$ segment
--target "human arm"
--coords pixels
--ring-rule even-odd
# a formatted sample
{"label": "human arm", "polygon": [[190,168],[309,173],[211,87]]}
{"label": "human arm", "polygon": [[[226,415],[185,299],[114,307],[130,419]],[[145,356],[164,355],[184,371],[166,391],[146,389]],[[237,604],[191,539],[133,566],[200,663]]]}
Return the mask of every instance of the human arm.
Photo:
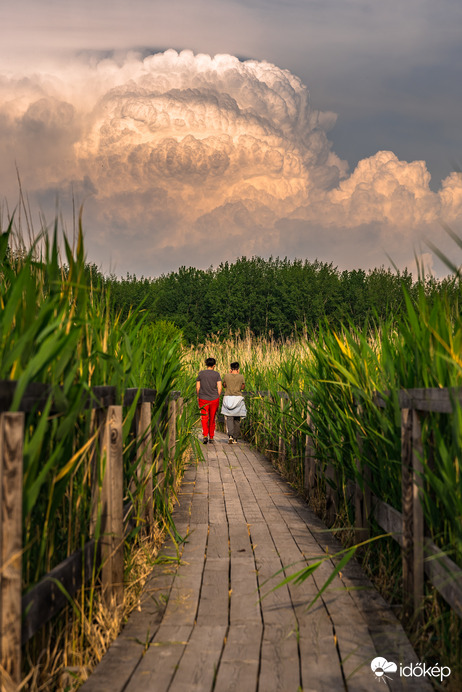
{"label": "human arm", "polygon": [[218,395],[220,396],[222,392],[222,382],[220,379],[217,383]]}
{"label": "human arm", "polygon": [[200,382],[198,379],[196,382],[196,394],[199,399],[200,386]]}

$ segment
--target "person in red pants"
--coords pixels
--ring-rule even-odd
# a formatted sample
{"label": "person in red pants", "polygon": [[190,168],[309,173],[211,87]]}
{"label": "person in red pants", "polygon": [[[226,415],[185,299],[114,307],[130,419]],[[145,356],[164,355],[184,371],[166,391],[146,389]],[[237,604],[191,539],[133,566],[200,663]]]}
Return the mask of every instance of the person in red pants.
{"label": "person in red pants", "polygon": [[219,403],[219,399],[222,389],[222,383],[220,374],[215,369],[217,361],[213,358],[207,358],[205,362],[206,369],[199,372],[196,381],[196,391],[200,410],[203,435],[203,444],[214,443],[215,419]]}

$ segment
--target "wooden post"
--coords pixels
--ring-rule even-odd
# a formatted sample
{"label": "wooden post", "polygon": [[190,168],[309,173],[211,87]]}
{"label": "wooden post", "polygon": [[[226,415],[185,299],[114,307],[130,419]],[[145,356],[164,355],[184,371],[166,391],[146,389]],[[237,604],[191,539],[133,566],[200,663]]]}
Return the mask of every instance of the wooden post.
{"label": "wooden post", "polygon": [[139,483],[142,487],[141,500],[138,515],[144,522],[145,533],[150,533],[154,525],[153,504],[153,490],[152,469],[153,457],[152,452],[151,411],[152,407],[150,402],[144,402],[137,405],[135,422],[136,426],[137,448],[137,475]]}
{"label": "wooden post", "polygon": [[[316,461],[315,448],[312,434],[308,433],[305,437],[304,471],[304,488],[310,495],[315,487],[317,482],[316,473]],[[309,403],[308,405],[306,419],[307,427],[311,430],[312,423]]]}
{"label": "wooden post", "polygon": [[22,505],[24,413],[12,412],[0,413],[0,584],[0,663],[15,684],[19,684],[21,676],[21,629],[22,553]]}
{"label": "wooden post", "polygon": [[[363,440],[358,430],[357,437],[357,441],[359,454],[356,463],[357,474],[355,486],[355,542],[359,543],[368,539],[370,535],[370,528],[369,521],[371,506],[371,491],[370,487],[371,475],[370,468],[362,463]],[[357,413],[360,420],[362,413],[362,407],[358,406]]]}
{"label": "wooden post", "polygon": [[164,454],[165,421],[167,408],[167,403],[164,403],[159,411],[157,410],[154,421],[155,442],[154,447],[156,451],[156,455],[154,462],[153,470],[155,475],[155,488],[159,490],[160,494],[163,495],[165,483]]}
{"label": "wooden post", "polygon": [[284,436],[285,431],[284,420],[284,399],[280,396],[280,403],[281,419],[279,428],[278,449],[278,464],[282,465],[284,464],[286,452]]}
{"label": "wooden post", "polygon": [[100,537],[101,547],[101,560],[102,564],[101,573],[104,599],[109,603],[113,600],[117,606],[123,602],[123,455],[122,422],[122,407],[112,405],[105,409],[95,411],[94,424],[99,425],[99,449],[94,456],[94,471],[93,475],[94,483],[92,490],[92,534],[94,534],[99,511],[101,515]]}
{"label": "wooden post", "polygon": [[424,593],[424,516],[422,503],[423,491],[423,450],[421,420],[418,412],[414,408],[412,411],[412,491],[413,495],[412,499],[413,519],[413,573],[414,577],[413,590],[413,598],[414,616],[418,614],[422,605]]}
{"label": "wooden post", "polygon": [[413,485],[412,462],[412,411],[408,408],[401,409],[401,451],[402,473],[402,502],[403,534],[402,557],[403,583],[403,601],[405,618],[409,618],[413,609],[414,574],[413,549]]}
{"label": "wooden post", "polygon": [[177,407],[175,398],[171,395],[168,404],[168,440],[169,460],[172,470],[175,478],[176,476],[175,462],[176,440],[176,411]]}
{"label": "wooden post", "polygon": [[327,522],[332,525],[338,512],[339,499],[338,490],[338,481],[336,469],[334,465],[328,462],[326,465],[325,475],[326,481],[326,508]]}

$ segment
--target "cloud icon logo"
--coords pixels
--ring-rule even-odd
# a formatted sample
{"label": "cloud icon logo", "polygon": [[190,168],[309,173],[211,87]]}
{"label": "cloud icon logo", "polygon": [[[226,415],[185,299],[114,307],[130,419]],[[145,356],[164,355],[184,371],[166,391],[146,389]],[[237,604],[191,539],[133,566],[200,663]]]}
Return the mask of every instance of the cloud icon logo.
{"label": "cloud icon logo", "polygon": [[382,657],[377,657],[372,660],[371,664],[371,668],[376,677],[380,678],[384,677],[389,677],[387,673],[397,673],[397,664]]}

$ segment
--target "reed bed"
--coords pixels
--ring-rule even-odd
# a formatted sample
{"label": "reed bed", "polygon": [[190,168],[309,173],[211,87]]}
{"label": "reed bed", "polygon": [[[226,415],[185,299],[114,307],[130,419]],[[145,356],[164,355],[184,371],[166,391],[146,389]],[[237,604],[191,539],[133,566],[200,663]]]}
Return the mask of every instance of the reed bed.
{"label": "reed bed", "polygon": [[[185,455],[191,447],[191,432],[197,416],[191,416],[187,405],[178,423],[175,459],[170,459],[165,425],[159,424],[171,390],[180,388],[187,402],[193,386],[184,375],[181,332],[172,325],[145,324],[142,308],[132,312],[124,319],[111,311],[110,294],[99,286],[86,262],[81,224],[73,246],[64,234],[60,242],[57,223],[51,233],[43,232],[26,244],[11,221],[0,237],[0,380],[16,380],[17,386],[12,410],[16,410],[28,385],[34,381],[50,385],[50,395],[43,410],[27,414],[24,445],[23,524],[23,588],[25,593],[49,571],[89,540],[91,505],[91,443],[94,436],[86,404],[92,385],[114,385],[120,396],[129,386],[157,389],[152,418],[153,450],[152,470],[161,451],[164,461],[162,488],[155,482],[154,501],[159,530],[172,524],[171,511],[175,493],[174,479],[181,476]],[[24,660],[24,680],[32,680],[32,689],[60,689],[63,667],[73,670],[67,689],[74,689],[101,655],[108,641],[94,643],[98,619],[112,622],[106,641],[115,636],[129,605],[118,614],[103,610],[94,579],[78,596],[59,620],[34,637],[26,646]],[[140,505],[136,498],[144,491],[134,464],[136,441],[132,431],[136,402],[124,412],[123,430],[125,502],[132,501],[135,507]],[[126,583],[133,582],[133,554],[145,555],[145,564],[151,564],[160,543],[155,539],[147,549],[142,530],[144,521],[138,516],[125,544]]]}
{"label": "reed bed", "polygon": [[[342,502],[332,528],[347,547],[353,544],[353,508],[346,498],[347,482],[357,478],[357,461],[370,472],[372,492],[399,510],[401,506],[401,466],[399,389],[429,387],[460,387],[462,383],[462,316],[457,303],[445,299],[444,291],[430,302],[422,289],[413,301],[403,286],[406,313],[398,324],[381,324],[361,332],[350,325],[335,331],[325,323],[316,332],[301,339],[278,342],[271,339],[240,337],[213,338],[186,353],[185,360],[193,374],[208,356],[216,357],[219,371],[226,372],[231,361],[240,361],[248,392],[270,391],[269,398],[250,393],[248,400],[248,416],[243,427],[248,440],[278,463],[281,456],[277,441],[283,436],[283,452],[279,470],[302,492],[306,435],[313,435],[319,469],[334,465]],[[424,512],[427,535],[462,568],[462,409],[457,405],[453,414],[428,414],[423,424],[424,466]],[[422,660],[442,662],[452,667],[450,689],[460,689],[462,682],[462,627],[460,619],[447,606],[432,586],[427,582],[422,619],[404,624]],[[390,538],[376,541],[363,551],[363,565],[382,592],[401,613],[401,565],[399,549]],[[326,519],[326,481],[320,480],[309,498],[315,510]],[[373,392],[382,392],[388,403],[384,410],[373,404]],[[462,294],[460,281],[457,274],[451,284],[451,292]],[[282,390],[288,395],[281,408],[279,395]],[[307,424],[307,400],[310,404],[311,424]],[[376,525],[375,536],[383,532]]]}

